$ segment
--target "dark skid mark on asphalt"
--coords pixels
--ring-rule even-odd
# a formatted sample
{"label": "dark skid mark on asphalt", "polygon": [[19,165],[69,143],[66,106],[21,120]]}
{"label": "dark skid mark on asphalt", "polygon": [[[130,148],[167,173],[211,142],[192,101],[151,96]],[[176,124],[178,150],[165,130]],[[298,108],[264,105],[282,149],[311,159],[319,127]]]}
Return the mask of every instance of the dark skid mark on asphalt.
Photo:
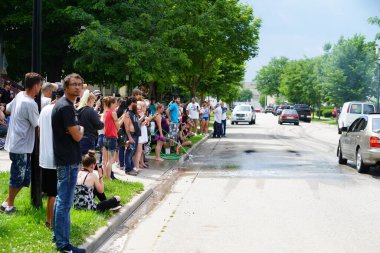
{"label": "dark skid mark on asphalt", "polygon": [[256,151],[251,149],[252,150],[245,150],[244,152],[248,154],[253,153],[257,152]]}

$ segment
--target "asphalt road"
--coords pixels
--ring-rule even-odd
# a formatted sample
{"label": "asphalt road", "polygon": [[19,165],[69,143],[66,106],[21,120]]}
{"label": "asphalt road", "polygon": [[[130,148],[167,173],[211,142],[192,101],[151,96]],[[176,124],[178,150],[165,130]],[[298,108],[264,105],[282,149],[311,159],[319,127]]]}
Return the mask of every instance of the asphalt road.
{"label": "asphalt road", "polygon": [[111,240],[102,248],[100,252],[145,252],[174,253],[271,252],[380,252],[380,173],[378,168],[373,168],[369,174],[361,175],[356,172],[353,163],[344,166],[337,163],[336,148],[339,137],[335,126],[331,126],[320,123],[303,123],[299,126],[287,125],[278,126],[276,117],[269,114],[258,114],[256,125],[228,125],[227,138],[219,139],[210,139],[197,150],[192,159],[184,165],[189,169],[177,182],[170,193],[151,213],[142,219],[134,229]]}

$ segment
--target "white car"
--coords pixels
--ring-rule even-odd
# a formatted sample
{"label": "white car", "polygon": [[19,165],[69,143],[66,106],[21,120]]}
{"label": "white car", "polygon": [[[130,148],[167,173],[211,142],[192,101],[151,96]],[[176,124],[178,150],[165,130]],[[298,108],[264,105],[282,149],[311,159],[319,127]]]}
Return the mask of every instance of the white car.
{"label": "white car", "polygon": [[373,113],[375,112],[375,108],[373,104],[368,102],[357,102],[351,101],[353,102],[345,102],[343,106],[338,119],[338,133],[341,134],[342,132],[342,128],[345,127],[349,128],[352,123],[358,118],[361,116]]}
{"label": "white car", "polygon": [[250,105],[239,105],[235,107],[232,113],[231,122],[232,125],[236,123],[237,124],[240,122],[246,122],[250,124],[255,124],[256,122],[256,115],[254,107]]}

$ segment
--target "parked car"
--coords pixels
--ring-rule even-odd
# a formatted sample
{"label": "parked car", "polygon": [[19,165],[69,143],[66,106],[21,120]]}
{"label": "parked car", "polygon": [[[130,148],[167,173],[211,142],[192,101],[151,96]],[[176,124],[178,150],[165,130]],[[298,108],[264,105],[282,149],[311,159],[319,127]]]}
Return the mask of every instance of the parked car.
{"label": "parked car", "polygon": [[370,165],[376,165],[380,164],[380,114],[372,114],[370,115],[363,115],[358,118],[347,128],[346,126],[342,127],[342,134],[340,137],[337,152],[338,160],[339,164],[346,164],[348,160],[355,161],[357,169],[359,173],[367,173]]}
{"label": "parked car", "polygon": [[342,133],[342,129],[343,127],[347,127],[347,128],[358,118],[363,115],[365,115],[376,112],[375,111],[375,107],[372,103],[366,102],[360,102],[350,101],[352,102],[348,102],[344,103],[338,119],[338,133],[340,134]]}
{"label": "parked car", "polygon": [[250,124],[255,124],[256,122],[256,115],[254,107],[249,105],[237,105],[234,109],[232,113],[231,119],[231,123],[232,125],[236,123],[237,124],[240,122],[246,122]]}
{"label": "parked car", "polygon": [[285,109],[290,109],[290,106],[286,105],[284,105],[277,107],[277,108],[275,112],[276,117],[277,116],[281,115],[282,111]]}
{"label": "parked car", "polygon": [[292,109],[284,109],[281,114],[280,114],[278,118],[278,122],[280,125],[284,123],[292,123],[295,125],[299,125],[299,116],[296,110]]}
{"label": "parked car", "polygon": [[305,104],[295,104],[293,108],[296,110],[299,116],[299,119],[302,121],[311,123],[311,113],[310,106]]}
{"label": "parked car", "polygon": [[272,113],[274,108],[272,107],[274,106],[269,105],[265,107],[265,111],[263,112],[267,113],[270,112],[268,113]]}

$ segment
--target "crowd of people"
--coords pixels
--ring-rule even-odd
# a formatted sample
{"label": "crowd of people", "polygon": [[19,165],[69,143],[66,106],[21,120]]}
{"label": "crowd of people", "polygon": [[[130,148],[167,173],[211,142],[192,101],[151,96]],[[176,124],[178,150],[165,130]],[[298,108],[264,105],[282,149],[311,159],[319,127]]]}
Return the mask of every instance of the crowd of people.
{"label": "crowd of people", "polygon": [[[226,108],[223,103],[219,103],[214,107],[207,101],[202,102],[200,106],[194,97],[189,104],[181,103],[180,95],[175,95],[167,106],[158,102],[153,98],[145,99],[140,89],[134,89],[130,97],[123,98],[111,96],[103,96],[99,90],[90,91],[81,76],[74,73],[65,77],[61,88],[59,84],[43,83],[43,77],[36,73],[27,73],[25,77],[25,91],[20,92],[4,106],[0,106],[0,122],[6,122],[9,114],[6,132],[5,148],[9,153],[11,164],[8,196],[1,205],[0,209],[8,215],[16,212],[14,201],[21,188],[29,186],[31,175],[31,156],[35,140],[35,128],[39,126],[39,160],[42,171],[42,190],[47,195],[46,226],[52,229],[57,250],[64,252],[85,252],[70,244],[70,209],[72,205],[76,208],[101,211],[116,210],[121,207],[120,196],[106,197],[104,189],[104,179],[116,180],[112,168],[115,164],[127,174],[135,176],[142,170],[150,166],[146,157],[155,147],[155,160],[163,161],[161,154],[166,148],[172,154],[180,155],[181,147],[193,145],[189,138],[197,134],[205,135],[209,134],[209,123],[212,112],[214,116],[214,130],[213,137],[218,138],[225,136],[226,130]],[[41,89],[41,111],[40,113],[35,98]],[[96,204],[95,197],[100,201]],[[94,150],[99,150],[98,156]],[[2,129],[0,124],[0,135]]]}

